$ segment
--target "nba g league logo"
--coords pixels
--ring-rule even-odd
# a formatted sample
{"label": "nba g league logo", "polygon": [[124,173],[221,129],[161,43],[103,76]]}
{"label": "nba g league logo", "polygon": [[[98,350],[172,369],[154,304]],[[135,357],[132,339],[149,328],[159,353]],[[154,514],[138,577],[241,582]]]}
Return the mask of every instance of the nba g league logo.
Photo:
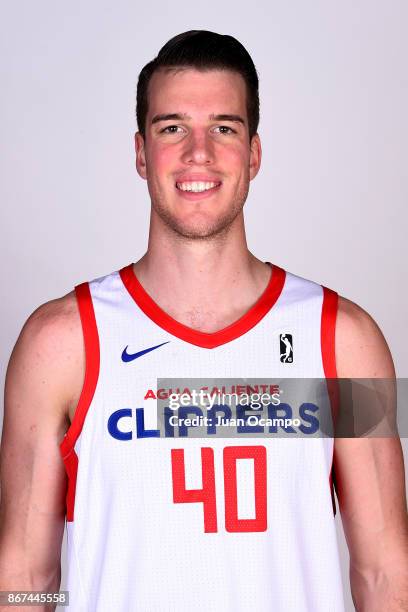
{"label": "nba g league logo", "polygon": [[280,335],[280,361],[283,363],[293,363],[293,339],[292,334],[285,333]]}

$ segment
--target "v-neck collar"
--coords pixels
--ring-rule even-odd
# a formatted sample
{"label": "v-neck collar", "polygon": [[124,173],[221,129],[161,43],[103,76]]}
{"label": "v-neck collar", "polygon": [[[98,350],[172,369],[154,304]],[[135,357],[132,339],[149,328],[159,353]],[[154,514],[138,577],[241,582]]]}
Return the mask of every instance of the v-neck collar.
{"label": "v-neck collar", "polygon": [[229,342],[243,335],[257,324],[273,307],[281,293],[284,285],[286,274],[285,270],[276,265],[266,261],[271,267],[271,275],[267,287],[253,306],[237,320],[224,328],[210,333],[194,329],[181,323],[172,317],[159,306],[145,290],[136,276],[133,269],[133,262],[119,270],[120,277],[130,295],[142,311],[161,328],[184,341],[203,348],[211,349]]}

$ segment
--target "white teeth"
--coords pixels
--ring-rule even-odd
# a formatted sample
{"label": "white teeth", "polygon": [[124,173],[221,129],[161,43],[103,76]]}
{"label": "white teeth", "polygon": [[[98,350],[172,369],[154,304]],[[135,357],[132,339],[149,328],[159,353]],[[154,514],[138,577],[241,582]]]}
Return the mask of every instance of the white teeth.
{"label": "white teeth", "polygon": [[193,182],[186,182],[176,183],[177,188],[183,191],[202,192],[216,187],[220,183],[212,182],[208,182],[197,181]]}

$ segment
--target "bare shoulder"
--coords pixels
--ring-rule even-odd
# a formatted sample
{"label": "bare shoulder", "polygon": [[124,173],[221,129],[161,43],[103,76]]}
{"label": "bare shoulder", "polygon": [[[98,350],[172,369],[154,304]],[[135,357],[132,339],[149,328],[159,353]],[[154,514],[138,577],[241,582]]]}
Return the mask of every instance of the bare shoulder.
{"label": "bare shoulder", "polygon": [[346,298],[339,296],[336,326],[335,346],[337,371],[339,377],[349,377],[374,378],[379,377],[392,378],[396,375],[390,350],[381,329],[372,316],[357,304]]}
{"label": "bare shoulder", "polygon": [[29,389],[35,394],[48,396],[50,409],[60,412],[66,419],[79,396],[82,385],[84,369],[84,352],[82,328],[75,292],[71,291],[65,295],[42,304],[30,315],[24,324],[11,354],[6,377],[6,392],[10,395],[21,393],[21,387]]}

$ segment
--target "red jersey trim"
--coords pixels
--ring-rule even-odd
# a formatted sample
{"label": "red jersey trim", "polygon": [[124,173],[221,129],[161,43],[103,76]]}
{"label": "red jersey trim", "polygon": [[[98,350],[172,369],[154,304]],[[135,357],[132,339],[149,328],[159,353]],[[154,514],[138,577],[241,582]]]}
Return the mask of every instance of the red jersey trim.
{"label": "red jersey trim", "polygon": [[[321,327],[321,348],[323,367],[326,379],[328,392],[330,400],[333,422],[335,423],[338,412],[339,402],[339,390],[337,382],[337,373],[335,353],[335,334],[338,304],[338,294],[334,291],[323,286],[323,297]],[[336,513],[336,505],[334,491],[335,474],[333,464],[334,454],[333,452],[329,481],[334,516]]]}
{"label": "red jersey trim", "polygon": [[78,458],[74,446],[82,430],[86,415],[93,398],[99,375],[100,353],[98,332],[89,284],[87,281],[75,287],[75,292],[80,315],[85,347],[85,375],[82,389],[72,422],[60,444],[60,451],[65,467],[68,478],[66,501],[66,516],[68,521],[74,521],[74,508]]}
{"label": "red jersey trim", "polygon": [[132,263],[119,270],[121,278],[129,294],[144,313],[159,326],[173,335],[191,344],[210,349],[234,340],[247,332],[257,324],[269,311],[275,304],[281,293],[285,282],[286,272],[277,265],[266,262],[272,267],[269,283],[257,302],[242,316],[236,321],[222,329],[211,333],[199,331],[180,323],[164,311],[150,296],[145,290],[134,273]]}
{"label": "red jersey trim", "polygon": [[337,374],[335,354],[335,329],[338,305],[338,294],[334,291],[323,286],[323,300],[322,313],[321,336],[321,344],[323,364],[324,371],[326,378],[337,378]]}

